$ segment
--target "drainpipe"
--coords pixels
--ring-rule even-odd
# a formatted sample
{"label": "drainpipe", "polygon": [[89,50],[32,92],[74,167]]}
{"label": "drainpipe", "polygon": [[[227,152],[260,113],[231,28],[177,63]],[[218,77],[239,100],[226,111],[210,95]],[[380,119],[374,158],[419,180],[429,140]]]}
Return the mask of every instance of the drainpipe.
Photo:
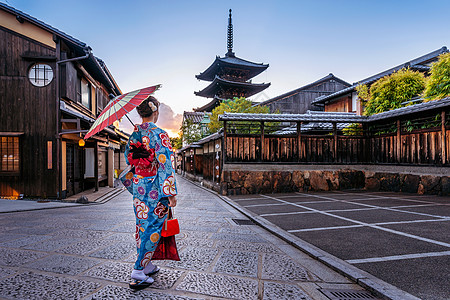
{"label": "drainpipe", "polygon": [[56,148],[57,166],[56,164],[57,178],[56,182],[57,198],[62,200],[62,175],[61,171],[62,155],[61,147],[62,149],[61,133],[60,128],[61,126],[60,121],[61,117],[60,104],[60,75],[59,64],[72,61],[87,59],[91,54],[91,47],[85,47],[84,50],[86,54],[81,57],[72,58],[70,59],[60,60],[61,56],[61,43],[60,38],[55,35],[53,38],[56,44],[56,55],[57,59],[55,68],[56,88]]}

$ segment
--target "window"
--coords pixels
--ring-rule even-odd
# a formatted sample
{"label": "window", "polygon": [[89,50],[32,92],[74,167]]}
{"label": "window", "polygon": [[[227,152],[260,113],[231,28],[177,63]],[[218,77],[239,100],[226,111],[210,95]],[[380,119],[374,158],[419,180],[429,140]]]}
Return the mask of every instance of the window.
{"label": "window", "polygon": [[34,86],[41,87],[46,86],[51,83],[51,82],[53,78],[53,71],[51,67],[49,66],[50,65],[37,63],[38,64],[35,64],[30,68],[28,76],[30,81]]}
{"label": "window", "polygon": [[15,173],[20,173],[19,164],[19,137],[3,136],[1,138],[0,149],[1,161],[0,168],[0,172]]}
{"label": "window", "polygon": [[80,103],[87,108],[90,109],[92,108],[91,93],[91,85],[88,81],[81,77],[77,77],[77,85],[76,87],[77,97],[76,101]]}

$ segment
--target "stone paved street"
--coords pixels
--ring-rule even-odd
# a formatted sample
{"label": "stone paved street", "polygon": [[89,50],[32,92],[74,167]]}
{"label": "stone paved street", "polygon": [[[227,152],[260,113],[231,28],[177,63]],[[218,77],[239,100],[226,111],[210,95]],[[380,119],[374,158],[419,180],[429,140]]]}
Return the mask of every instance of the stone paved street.
{"label": "stone paved street", "polygon": [[178,178],[179,190],[178,204],[174,215],[179,219],[182,233],[176,237],[181,258],[180,262],[164,261],[158,262],[162,269],[155,277],[155,283],[149,288],[135,293],[128,288],[129,277],[135,256],[135,243],[133,237],[135,227],[130,194],[125,191],[104,204],[0,214],[1,233],[0,238],[0,297],[7,299],[328,299],[318,289],[350,289],[361,290],[362,288],[264,230],[256,225],[238,225],[232,219],[247,219],[213,194],[196,186],[182,178]]}

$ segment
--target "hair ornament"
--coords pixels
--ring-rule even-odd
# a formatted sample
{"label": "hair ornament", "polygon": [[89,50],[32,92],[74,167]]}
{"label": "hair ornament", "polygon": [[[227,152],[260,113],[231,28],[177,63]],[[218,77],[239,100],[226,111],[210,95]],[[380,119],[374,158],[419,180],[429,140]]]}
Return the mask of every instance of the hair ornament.
{"label": "hair ornament", "polygon": [[154,103],[149,101],[148,105],[152,111],[153,112],[157,111],[158,108],[157,107]]}

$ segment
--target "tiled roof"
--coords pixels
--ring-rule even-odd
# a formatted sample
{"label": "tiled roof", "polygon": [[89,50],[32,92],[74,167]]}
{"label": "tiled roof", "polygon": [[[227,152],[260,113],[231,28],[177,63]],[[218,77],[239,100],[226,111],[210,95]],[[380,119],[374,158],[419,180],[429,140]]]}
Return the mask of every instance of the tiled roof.
{"label": "tiled roof", "polygon": [[431,110],[443,108],[450,107],[450,97],[439,100],[436,100],[422,103],[408,106],[385,112],[384,112],[367,117],[369,121],[375,121],[383,119],[391,118],[409,114],[418,113]]}
{"label": "tiled roof", "polygon": [[[205,112],[187,112],[185,111],[183,114],[183,120],[192,120],[194,124],[199,124],[202,120],[204,116]],[[210,117],[212,114],[210,112],[206,112]]]}
{"label": "tiled roof", "polygon": [[[309,122],[311,123],[302,124],[301,127],[301,132],[320,131],[332,131],[333,129],[333,124],[328,122],[329,123],[323,122]],[[283,135],[288,135],[297,134],[297,129],[295,124],[294,126],[290,126],[282,129],[274,133],[274,134]],[[341,130],[351,124],[352,123],[337,123],[336,126],[337,130]]]}
{"label": "tiled roof", "polygon": [[417,58],[382,72],[367,78],[359,81],[351,86],[347,88],[326,96],[317,98],[311,103],[316,104],[320,104],[333,99],[354,91],[356,87],[360,84],[369,84],[383,77],[391,74],[403,68],[409,67],[412,69],[423,71],[428,71],[429,67],[425,64],[431,63],[429,62],[435,60],[439,57],[438,56],[449,51],[444,45],[443,47],[439,49]]}
{"label": "tiled roof", "polygon": [[245,121],[253,121],[280,122],[348,122],[366,122],[367,117],[362,116],[358,116],[353,113],[338,113],[316,112],[310,112],[305,114],[262,114],[240,113],[225,113],[219,116],[219,120],[223,121],[227,120],[228,121],[234,120]]}

